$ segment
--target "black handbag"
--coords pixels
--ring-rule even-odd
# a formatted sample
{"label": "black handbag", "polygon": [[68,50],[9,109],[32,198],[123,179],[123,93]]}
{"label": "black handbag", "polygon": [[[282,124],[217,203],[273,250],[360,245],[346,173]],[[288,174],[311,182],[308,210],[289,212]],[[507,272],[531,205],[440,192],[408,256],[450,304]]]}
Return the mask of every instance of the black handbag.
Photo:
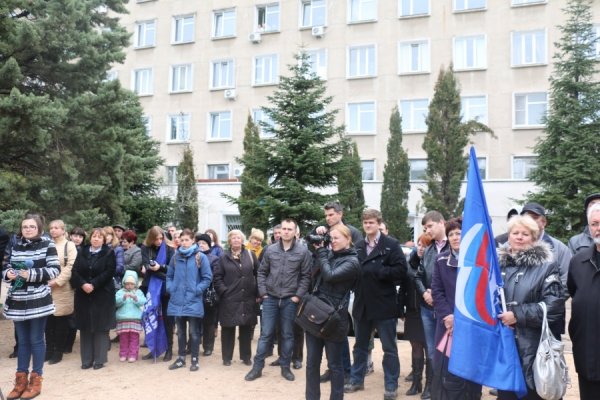
{"label": "black handbag", "polygon": [[205,291],[203,296],[204,304],[208,306],[209,307],[213,307],[213,308],[217,306],[219,300],[218,295],[213,285],[211,284]]}

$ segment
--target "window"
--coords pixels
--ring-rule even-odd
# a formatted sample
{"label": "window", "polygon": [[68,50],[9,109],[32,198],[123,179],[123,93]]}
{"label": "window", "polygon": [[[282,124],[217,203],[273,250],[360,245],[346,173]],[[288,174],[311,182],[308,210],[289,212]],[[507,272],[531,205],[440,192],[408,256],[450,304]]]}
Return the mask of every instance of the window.
{"label": "window", "polygon": [[278,84],[278,57],[275,53],[271,55],[255,56],[254,62],[253,85],[263,85]]}
{"label": "window", "polygon": [[456,70],[477,69],[486,68],[486,39],[485,35],[472,36],[458,37],[454,38],[454,52],[453,56],[454,66]]}
{"label": "window", "polygon": [[153,92],[153,72],[152,68],[146,68],[142,69],[137,69],[133,71],[133,76],[132,89],[136,94],[140,96],[147,95],[151,95]]}
{"label": "window", "polygon": [[169,115],[168,137],[167,141],[174,142],[188,142],[190,137],[190,114],[182,113],[178,113],[180,114]]}
{"label": "window", "polygon": [[150,116],[145,115],[143,116],[142,117],[142,122],[144,126],[145,132],[145,134],[149,137],[151,137],[152,133],[152,117]]}
{"label": "window", "polygon": [[136,48],[151,47],[155,45],[156,30],[155,25],[155,20],[148,21],[136,22],[135,31],[134,43]]}
{"label": "window", "polygon": [[230,37],[235,36],[236,31],[235,28],[236,18],[236,14],[235,9],[228,9],[226,10],[219,10],[213,12],[213,29],[212,34],[214,38]]}
{"label": "window", "polygon": [[229,165],[227,164],[209,164],[208,166],[207,164],[208,175],[207,173],[208,179],[216,180],[219,179],[229,179]]}
{"label": "window", "polygon": [[365,21],[369,21],[376,20],[377,16],[377,0],[348,0],[349,5],[348,8],[349,11],[348,20],[351,23]]}
{"label": "window", "polygon": [[271,138],[275,137],[275,133],[268,131],[267,133],[265,125],[272,127],[274,126],[273,122],[265,112],[261,109],[253,109],[252,112],[252,116],[254,123],[258,126],[259,130],[259,136],[262,138]]}
{"label": "window", "polygon": [[424,73],[428,73],[430,70],[430,59],[429,40],[418,40],[420,41],[402,42],[399,43],[399,74]]}
{"label": "window", "polygon": [[548,1],[546,0],[512,0],[512,5],[519,5],[538,4],[545,3]]}
{"label": "window", "polygon": [[593,26],[593,31],[595,35],[594,38],[595,42],[593,47],[594,47],[592,54],[592,57],[596,58],[600,58],[600,24],[598,24]]}
{"label": "window", "polygon": [[227,230],[225,232],[221,232],[220,238],[221,237],[227,237],[227,234],[232,230],[236,229],[238,230],[242,230],[242,226],[241,217],[238,215],[226,215],[224,216],[225,220],[225,225]]}
{"label": "window", "polygon": [[195,15],[188,15],[186,16],[178,16],[173,18],[173,31],[172,42],[175,44],[185,43],[189,43],[194,41],[195,20]]}
{"label": "window", "polygon": [[540,92],[536,93],[522,93],[514,95],[514,127],[538,127],[543,126],[543,118],[546,114],[547,108],[547,96],[546,92]]}
{"label": "window", "polygon": [[400,0],[399,8],[401,17],[408,17],[426,15],[430,14],[430,7],[429,0]]}
{"label": "window", "polygon": [[231,112],[214,112],[209,114],[209,140],[231,140]]}
{"label": "window", "polygon": [[425,122],[428,111],[428,99],[418,99],[414,100],[404,100],[400,101],[400,110],[402,117],[402,126],[403,132],[424,132],[428,129]]}
{"label": "window", "polygon": [[326,0],[301,0],[301,27],[324,26],[326,23]]}
{"label": "window", "polygon": [[327,79],[327,49],[318,49],[316,50],[307,50],[306,53],[308,56],[308,61],[310,64],[310,70],[323,80]]}
{"label": "window", "polygon": [[[481,179],[483,180],[487,179],[487,159],[478,157],[477,160],[479,172]],[[468,173],[468,169],[466,173],[465,171],[465,176],[463,180],[467,181]]]}
{"label": "window", "polygon": [[255,30],[261,32],[270,32],[279,31],[280,22],[279,21],[280,16],[279,3],[275,3],[273,4],[256,6],[256,25]]}
{"label": "window", "polygon": [[488,117],[487,96],[462,96],[461,99],[461,109],[462,121],[465,122],[471,120],[475,120],[482,123],[487,124],[488,122]]}
{"label": "window", "polygon": [[171,93],[184,92],[188,92],[192,90],[192,64],[185,64],[183,65],[177,65],[171,66],[170,75],[170,87],[169,89]]}
{"label": "window", "polygon": [[347,77],[350,78],[373,77],[376,75],[376,56],[375,45],[368,45],[364,46],[357,46],[349,47],[348,50]]}
{"label": "window", "polygon": [[167,182],[166,180],[167,185],[177,185],[177,166],[167,166],[166,168]]}
{"label": "window", "polygon": [[213,61],[211,64],[211,89],[235,88],[234,71],[234,61],[230,59],[231,60],[223,60]]}
{"label": "window", "polygon": [[427,161],[426,159],[413,159],[409,161],[410,177],[410,181],[423,181],[426,179],[426,175]]}
{"label": "window", "polygon": [[361,160],[362,176],[362,180],[365,181],[374,181],[375,179],[375,160]]}
{"label": "window", "polygon": [[454,0],[454,11],[461,11],[478,10],[485,9],[486,5],[486,0]]}
{"label": "window", "polygon": [[536,157],[530,156],[515,156],[512,160],[512,179],[519,180],[528,180],[532,171],[537,167],[537,161]]}
{"label": "window", "polygon": [[540,30],[513,32],[512,35],[512,66],[524,66],[536,64],[546,64],[546,33],[544,29]]}
{"label": "window", "polygon": [[113,81],[118,79],[118,72],[115,70],[110,70],[106,72],[106,75],[104,81],[109,82],[109,81]]}
{"label": "window", "polygon": [[347,118],[346,116],[347,133],[352,134],[375,134],[376,130],[376,117],[375,102],[363,102],[361,103],[349,103],[347,106]]}

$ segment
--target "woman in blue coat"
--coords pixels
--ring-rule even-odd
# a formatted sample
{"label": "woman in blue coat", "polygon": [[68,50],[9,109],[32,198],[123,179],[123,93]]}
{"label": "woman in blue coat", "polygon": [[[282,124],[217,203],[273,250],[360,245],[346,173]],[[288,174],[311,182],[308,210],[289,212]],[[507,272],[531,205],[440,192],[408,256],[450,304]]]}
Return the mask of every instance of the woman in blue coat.
{"label": "woman in blue coat", "polygon": [[178,344],[178,358],[168,369],[177,369],[185,366],[185,362],[188,325],[189,323],[191,359],[190,371],[195,371],[199,369],[198,362],[201,327],[204,314],[203,293],[209,286],[212,280],[212,274],[208,258],[200,250],[194,242],[194,235],[189,229],[185,229],[180,236],[180,246],[171,260],[167,269],[166,286],[167,291],[170,296],[167,312],[168,315],[174,317],[177,328]]}

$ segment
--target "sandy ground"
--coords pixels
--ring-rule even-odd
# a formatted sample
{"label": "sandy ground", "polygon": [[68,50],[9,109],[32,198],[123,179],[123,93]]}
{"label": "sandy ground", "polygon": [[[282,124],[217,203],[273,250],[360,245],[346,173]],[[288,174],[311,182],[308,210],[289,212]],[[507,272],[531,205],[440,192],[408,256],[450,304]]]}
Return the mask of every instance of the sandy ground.
{"label": "sandy ground", "polygon": [[[209,357],[200,357],[200,371],[190,372],[188,368],[171,371],[167,369],[169,363],[148,361],[139,361],[135,363],[121,363],[118,359],[118,344],[114,344],[108,356],[109,360],[104,369],[96,370],[80,370],[79,343],[77,338],[73,354],[67,354],[59,364],[44,366],[43,390],[38,399],[127,399],[142,398],[166,400],[177,399],[233,399],[243,395],[245,399],[299,400],[304,398],[305,368],[293,370],[297,379],[293,382],[289,382],[280,377],[280,368],[267,365],[275,358],[269,358],[262,377],[253,382],[244,382],[244,376],[250,369],[235,358],[231,367],[226,367],[221,364],[220,341],[217,337],[214,354]],[[5,395],[12,389],[17,360],[8,358],[14,344],[12,322],[0,318],[0,387]],[[382,353],[380,344],[377,339],[374,352],[375,373],[366,378],[364,391],[346,395],[346,399],[362,400],[367,399],[381,399],[383,395],[383,375],[381,365]],[[403,396],[410,385],[403,379],[410,371],[410,344],[405,341],[399,341],[398,345],[401,364],[401,375],[399,391],[399,398],[419,399],[419,396]],[[570,368],[573,385],[568,391],[565,399],[571,400],[578,399],[577,380],[570,351],[570,342],[567,342],[568,351],[567,358]],[[326,400],[329,396],[329,384],[321,384],[322,398]],[[484,389],[484,400],[495,398],[488,395],[488,390]],[[6,287],[2,287],[2,295],[6,294]],[[256,336],[253,342],[253,351],[256,347]],[[145,354],[146,349],[141,349],[141,354]],[[325,370],[325,362],[321,368]],[[187,366],[190,363],[188,355]]]}

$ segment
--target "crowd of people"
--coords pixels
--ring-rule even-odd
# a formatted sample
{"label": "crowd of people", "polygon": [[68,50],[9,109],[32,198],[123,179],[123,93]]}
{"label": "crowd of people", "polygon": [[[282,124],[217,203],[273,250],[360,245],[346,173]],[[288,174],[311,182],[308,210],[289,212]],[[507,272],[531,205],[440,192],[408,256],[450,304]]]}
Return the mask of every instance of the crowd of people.
{"label": "crowd of people", "polygon": [[[363,210],[361,230],[344,222],[342,205],[333,201],[324,206],[325,223],[314,228],[306,240],[301,237],[297,222],[289,218],[274,226],[267,242],[263,231],[253,228],[248,238],[238,229],[229,231],[223,248],[216,231],[151,227],[140,244],[137,233],[119,224],[89,230],[75,227],[67,234],[64,222],[56,219],[46,226],[42,216],[34,213],[24,215],[19,230],[12,235],[0,229],[0,249],[4,253],[2,277],[9,285],[3,312],[14,323],[17,365],[14,388],[8,395],[9,400],[34,398],[41,393],[44,363],[57,364],[71,351],[79,330],[81,369],[103,369],[112,345],[118,342],[120,363],[162,358],[171,370],[186,367],[190,355],[189,371],[198,371],[201,356],[213,356],[216,335],[220,332],[222,364],[232,366],[237,332],[239,359],[250,368],[244,379],[251,382],[261,377],[266,358],[272,355],[276,341],[278,357],[271,365],[279,366],[284,380],[295,381],[294,369],[301,370],[306,349],[306,400],[321,398],[321,383],[330,382],[330,399],[335,400],[365,389],[365,376],[374,370],[370,354],[377,336],[383,349],[384,400],[397,399],[400,365],[397,343],[397,320],[404,319],[404,338],[411,343],[411,385],[404,395],[430,399],[480,399],[483,386],[452,374],[448,368],[450,354],[445,347],[453,333],[456,284],[462,227],[461,217],[446,220],[440,212],[428,211],[422,219],[423,231],[415,244],[402,244],[390,235],[378,209]],[[544,231],[548,219],[543,205],[528,202],[520,212],[508,212],[508,233],[496,237],[498,257],[504,285],[507,309],[498,315],[499,322],[514,329],[516,344],[528,391],[526,399],[541,399],[536,391],[532,368],[541,332],[543,313],[539,303],[544,301],[552,333],[559,340],[566,325],[565,301],[573,297],[569,327],[581,399],[599,399],[600,387],[600,349],[597,338],[600,311],[600,193],[589,195],[584,204],[588,225],[566,245]],[[325,338],[302,330],[294,321],[301,302],[309,292],[344,312],[336,335]],[[145,344],[143,313],[146,302],[158,302],[164,330],[165,350],[138,355]],[[518,399],[515,393],[497,389],[498,399]],[[259,334],[253,358],[251,344],[258,323]],[[351,329],[356,337],[351,353],[347,333]],[[324,352],[327,370],[320,374]],[[176,357],[173,337],[177,333]],[[111,341],[110,330],[117,332]]]}

